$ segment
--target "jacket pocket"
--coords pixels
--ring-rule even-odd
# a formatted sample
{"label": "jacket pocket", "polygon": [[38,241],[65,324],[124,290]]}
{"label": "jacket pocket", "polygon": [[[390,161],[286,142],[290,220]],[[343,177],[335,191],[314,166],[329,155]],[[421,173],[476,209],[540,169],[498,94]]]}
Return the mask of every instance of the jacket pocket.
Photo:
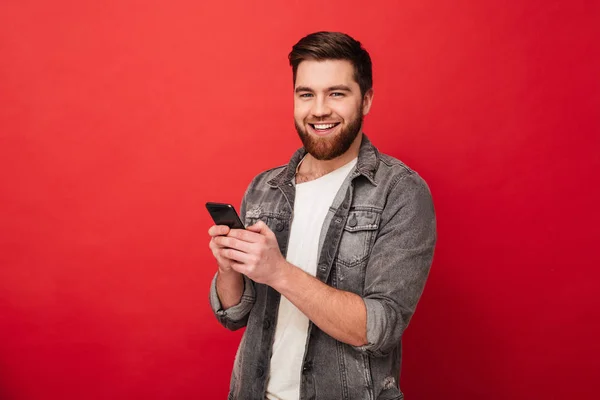
{"label": "jacket pocket", "polygon": [[361,209],[356,208],[350,211],[343,230],[335,264],[336,272],[336,279],[335,286],[340,289],[349,291],[362,296],[365,276],[365,268],[370,255],[370,252],[379,228],[380,216],[380,212],[365,208]]}
{"label": "jacket pocket", "polygon": [[246,213],[245,220],[245,225],[248,226],[252,225],[258,222],[258,221],[262,221],[276,234],[289,230],[289,215],[283,213],[267,212],[261,211],[251,210]]}
{"label": "jacket pocket", "polygon": [[356,208],[350,211],[347,218],[342,235],[337,257],[337,262],[343,266],[349,268],[353,268],[363,263],[368,259],[373,240],[379,228],[380,212],[366,207],[364,208]]}

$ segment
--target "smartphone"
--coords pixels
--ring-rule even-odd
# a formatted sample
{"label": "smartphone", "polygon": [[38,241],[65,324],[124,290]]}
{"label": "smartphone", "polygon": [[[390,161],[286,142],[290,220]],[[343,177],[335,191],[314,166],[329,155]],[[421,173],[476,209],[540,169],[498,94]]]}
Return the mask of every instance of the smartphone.
{"label": "smartphone", "polygon": [[232,229],[245,229],[245,227],[234,207],[230,204],[223,203],[207,202],[206,207],[216,225],[225,225]]}

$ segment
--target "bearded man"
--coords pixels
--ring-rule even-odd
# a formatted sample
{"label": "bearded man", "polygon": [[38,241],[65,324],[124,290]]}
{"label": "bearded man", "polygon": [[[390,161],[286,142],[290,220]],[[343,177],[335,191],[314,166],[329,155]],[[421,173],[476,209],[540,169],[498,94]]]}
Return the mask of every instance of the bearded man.
{"label": "bearded man", "polygon": [[233,229],[216,225],[209,228],[210,246],[219,267],[211,286],[210,301],[217,319],[228,329],[246,328],[235,359],[228,399],[403,399],[399,381],[401,358],[401,339],[423,290],[432,261],[436,239],[435,215],[429,189],[421,177],[401,161],[379,152],[362,131],[362,123],[373,103],[371,57],[358,41],[343,33],[317,32],[304,37],[294,46],[289,56],[294,81],[294,116],[296,128],[303,145],[292,157],[288,165],[262,172],[252,181],[243,199],[240,214],[248,229]]}

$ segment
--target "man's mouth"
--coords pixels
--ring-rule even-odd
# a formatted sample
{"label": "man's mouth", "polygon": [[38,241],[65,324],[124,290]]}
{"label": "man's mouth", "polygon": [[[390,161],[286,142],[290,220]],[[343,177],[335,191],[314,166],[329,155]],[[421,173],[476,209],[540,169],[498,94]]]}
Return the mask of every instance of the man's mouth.
{"label": "man's mouth", "polygon": [[323,135],[328,133],[334,129],[334,128],[340,124],[339,122],[335,123],[325,123],[309,124],[312,129],[318,134],[319,134]]}

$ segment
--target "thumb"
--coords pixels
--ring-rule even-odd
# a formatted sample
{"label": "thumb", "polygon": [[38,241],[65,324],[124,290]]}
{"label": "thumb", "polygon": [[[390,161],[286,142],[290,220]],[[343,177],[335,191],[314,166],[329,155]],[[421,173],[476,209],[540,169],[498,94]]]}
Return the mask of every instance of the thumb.
{"label": "thumb", "polygon": [[265,235],[271,231],[267,225],[267,224],[262,221],[258,221],[258,222],[252,225],[247,227],[246,229],[253,232]]}

